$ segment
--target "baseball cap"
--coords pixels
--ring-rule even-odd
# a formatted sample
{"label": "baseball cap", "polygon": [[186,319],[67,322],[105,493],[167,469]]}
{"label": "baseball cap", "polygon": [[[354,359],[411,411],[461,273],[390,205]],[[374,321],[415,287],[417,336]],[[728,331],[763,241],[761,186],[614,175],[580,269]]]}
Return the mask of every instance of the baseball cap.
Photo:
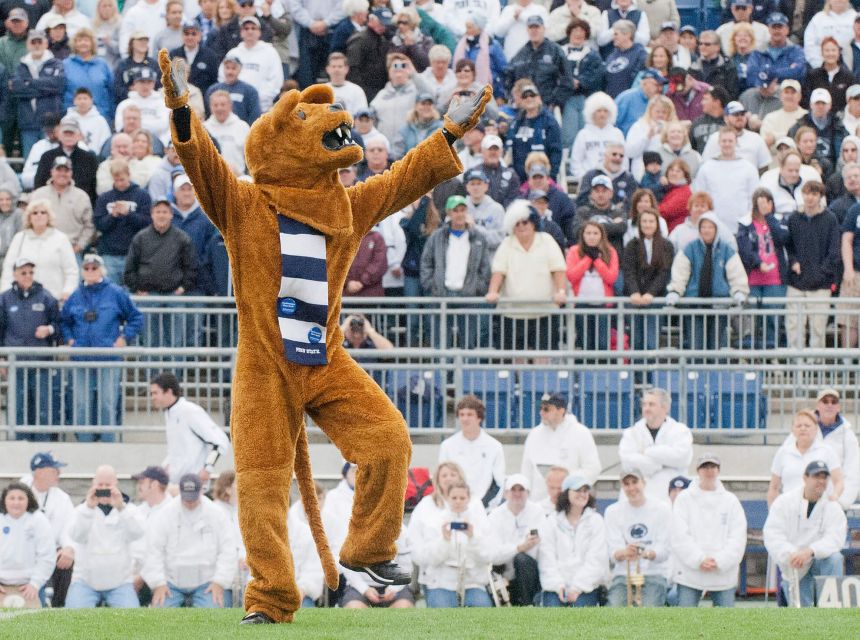
{"label": "baseball cap", "polygon": [[852,99],[856,97],[860,96],[860,84],[855,84],[848,87],[846,91],[846,99]]}
{"label": "baseball cap", "polygon": [[676,489],[687,489],[691,482],[692,481],[684,476],[676,476],[670,480],[669,485],[669,490]]}
{"label": "baseball cap", "polygon": [[31,29],[28,33],[28,41],[43,40],[47,40],[46,35],[43,30],[35,29]]}
{"label": "baseball cap", "polygon": [[502,149],[504,145],[500,137],[493,134],[489,134],[484,137],[481,142],[481,149],[488,149],[495,146]]}
{"label": "baseball cap", "polygon": [[525,97],[525,94],[530,92],[536,96],[540,96],[540,93],[536,86],[532,84],[527,85],[523,86],[520,93],[521,97]]}
{"label": "baseball cap", "polygon": [[467,183],[472,180],[480,180],[488,184],[489,179],[483,170],[477,167],[468,170],[464,175],[464,183]]}
{"label": "baseball cap", "polygon": [[369,107],[364,107],[366,108],[361,108],[357,110],[354,114],[355,118],[365,117],[374,118],[376,117],[375,110]]}
{"label": "baseball cap", "polygon": [[52,168],[64,168],[72,171],[72,162],[70,158],[64,155],[60,155],[54,159],[52,164]]}
{"label": "baseball cap", "polygon": [[721,466],[721,461],[719,457],[715,454],[711,452],[706,452],[698,457],[696,467],[697,469],[701,467],[706,464],[713,464],[719,467]]}
{"label": "baseball cap", "polygon": [[540,399],[540,404],[548,404],[559,408],[566,409],[568,402],[566,397],[559,393],[544,393]]}
{"label": "baseball cap", "polygon": [[51,14],[47,16],[45,23],[45,28],[48,29],[54,28],[61,25],[66,26],[66,21],[64,17],[58,14]]}
{"label": "baseball cap", "polygon": [[663,21],[660,26],[660,30],[661,32],[666,30],[677,31],[678,29],[673,21]]}
{"label": "baseball cap", "polygon": [[731,0],[730,6],[753,7],[753,3],[752,0]]}
{"label": "baseball cap", "polygon": [[224,58],[224,63],[230,62],[233,63],[237,64],[241,66],[243,65],[242,61],[238,56],[234,54],[235,55],[229,55]]}
{"label": "baseball cap", "polygon": [[635,468],[631,468],[633,469],[628,469],[622,470],[619,477],[621,481],[630,476],[634,476],[640,480],[644,480],[644,476],[640,470]]}
{"label": "baseball cap", "polygon": [[417,95],[415,103],[419,103],[428,101],[430,102],[434,102],[433,95],[427,92],[422,92]]}
{"label": "baseball cap", "polygon": [[832,99],[830,93],[826,89],[822,88],[818,88],[813,90],[810,96],[810,104],[818,102],[824,102],[828,104],[832,104]]}
{"label": "baseball cap", "polygon": [[149,479],[154,480],[165,486],[169,485],[169,477],[166,471],[161,466],[148,466],[143,471],[133,475],[131,478],[136,481],[143,479]]}
{"label": "baseball cap", "polygon": [[773,12],[769,14],[766,20],[766,26],[783,25],[787,26],[789,22],[788,18],[784,14],[780,12]]}
{"label": "baseball cap", "polygon": [[465,197],[461,195],[452,195],[446,200],[445,209],[448,210],[452,210],[461,205],[466,206],[467,202]]}
{"label": "baseball cap", "polygon": [[194,22],[187,21],[182,24],[182,30],[183,32],[192,30],[196,31],[200,31],[200,28],[198,24]]}
{"label": "baseball cap", "polygon": [[186,173],[181,173],[176,175],[173,181],[173,189],[176,190],[183,186],[187,184],[191,185],[190,179]]}
{"label": "baseball cap", "polygon": [[697,35],[697,31],[695,27],[691,25],[683,25],[680,29],[679,33],[690,33],[695,36]]}
{"label": "baseball cap", "polygon": [[612,191],[614,191],[613,183],[609,177],[605,175],[596,175],[591,181],[591,188],[598,186],[604,187]]}
{"label": "baseball cap", "polygon": [[243,6],[250,6],[255,4],[255,0],[238,0],[237,4]]}
{"label": "baseball cap", "polygon": [[82,260],[82,265],[93,264],[97,264],[100,266],[104,266],[104,260],[100,255],[91,253],[84,256]]}
{"label": "baseball cap", "polygon": [[36,265],[33,259],[28,257],[24,256],[16,259],[13,266],[14,269],[18,269],[25,266],[29,265],[35,267]]}
{"label": "baseball cap", "polygon": [[798,80],[792,79],[784,79],[780,85],[780,89],[783,90],[790,88],[794,89],[797,93],[801,91],[801,86]]}
{"label": "baseball cap", "polygon": [[528,172],[528,177],[539,176],[549,176],[549,168],[541,163],[536,163],[531,166]]}
{"label": "baseball cap", "polygon": [[526,25],[529,26],[543,26],[544,22],[543,18],[539,15],[532,15],[527,18]]}
{"label": "baseball cap", "polygon": [[31,472],[41,468],[54,468],[58,469],[67,466],[67,464],[59,461],[52,456],[51,452],[38,452],[31,458],[30,465]]}
{"label": "baseball cap", "polygon": [[130,74],[130,82],[141,81],[151,81],[155,82],[156,78],[154,73],[152,69],[148,67],[135,67]]}
{"label": "baseball cap", "polygon": [[726,115],[736,115],[744,113],[747,111],[743,104],[738,101],[731,101],[726,105],[725,110]]}
{"label": "baseball cap", "polygon": [[757,86],[760,87],[764,87],[769,85],[778,78],[772,69],[767,69],[759,72]]}
{"label": "baseball cap", "polygon": [[775,148],[778,149],[781,145],[785,145],[792,149],[797,149],[796,143],[791,137],[787,136],[783,136],[777,140],[775,144]]}
{"label": "baseball cap", "polygon": [[838,391],[832,388],[825,388],[820,391],[817,395],[816,400],[818,402],[822,401],[826,397],[831,396],[835,398],[838,402],[840,399],[840,395]]}
{"label": "baseball cap", "polygon": [[828,466],[825,461],[821,460],[816,460],[809,463],[806,468],[804,472],[806,476],[811,476],[820,474],[824,473],[825,474],[830,475],[830,471]]}
{"label": "baseball cap", "polygon": [[562,486],[562,491],[572,490],[570,489],[577,490],[585,486],[590,486],[589,482],[583,476],[577,475],[569,475],[564,479]]}
{"label": "baseball cap", "polygon": [[656,81],[661,85],[666,83],[666,79],[657,69],[651,68],[646,68],[642,73],[642,79],[652,79]]}
{"label": "baseball cap", "polygon": [[134,30],[130,36],[130,40],[143,39],[149,39],[149,35],[143,30]]}
{"label": "baseball cap", "polygon": [[182,476],[179,483],[179,489],[181,500],[188,502],[194,502],[199,498],[202,487],[202,482],[199,476],[193,473],[189,473]]}
{"label": "baseball cap", "polygon": [[512,474],[506,478],[504,488],[505,490],[509,490],[518,485],[523,487],[525,490],[530,491],[530,483],[528,479],[522,474]]}
{"label": "baseball cap", "polygon": [[375,16],[381,23],[387,27],[393,25],[393,12],[389,9],[385,7],[378,7],[371,11],[371,15]]}
{"label": "baseball cap", "polygon": [[13,21],[25,21],[29,22],[29,16],[23,8],[18,7],[10,10],[8,14],[8,20]]}
{"label": "baseball cap", "polygon": [[548,195],[546,191],[538,189],[529,190],[528,195],[528,201],[533,202],[542,198],[548,198]]}
{"label": "baseball cap", "polygon": [[239,23],[240,27],[249,22],[254,24],[258,27],[260,27],[260,23],[259,19],[255,16],[243,16]]}

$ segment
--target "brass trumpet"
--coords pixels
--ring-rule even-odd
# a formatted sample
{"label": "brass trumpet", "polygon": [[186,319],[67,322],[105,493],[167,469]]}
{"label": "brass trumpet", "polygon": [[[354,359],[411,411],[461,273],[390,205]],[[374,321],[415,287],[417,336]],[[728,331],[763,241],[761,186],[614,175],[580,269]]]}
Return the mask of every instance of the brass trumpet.
{"label": "brass trumpet", "polygon": [[642,553],[642,549],[637,547],[637,553],[635,561],[635,566],[628,558],[627,563],[626,577],[627,601],[627,607],[642,607],[642,592],[645,581],[645,575],[641,572],[640,561]]}

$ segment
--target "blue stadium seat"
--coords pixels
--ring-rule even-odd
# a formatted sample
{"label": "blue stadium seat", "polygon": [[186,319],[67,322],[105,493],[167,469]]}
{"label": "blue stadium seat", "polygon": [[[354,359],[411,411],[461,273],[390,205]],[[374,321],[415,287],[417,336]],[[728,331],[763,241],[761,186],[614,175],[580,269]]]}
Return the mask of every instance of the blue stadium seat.
{"label": "blue stadium seat", "polygon": [[635,420],[633,397],[634,393],[632,376],[626,371],[603,371],[591,372],[587,371],[579,374],[579,379],[576,386],[577,390],[578,405],[581,409],[578,419],[586,426],[597,429],[621,429],[632,425]]}
{"label": "blue stadium seat", "polygon": [[394,369],[390,371],[386,386],[388,394],[398,409],[403,414],[409,428],[414,429],[433,427],[438,428],[443,427],[444,411],[444,384],[439,371],[423,370]]}
{"label": "blue stadium seat", "polygon": [[670,415],[677,420],[680,420],[682,402],[685,408],[685,423],[691,428],[705,428],[707,424],[706,416],[707,404],[706,384],[707,378],[699,372],[693,371],[688,371],[684,374],[685,398],[680,397],[681,392],[682,372],[674,370],[660,370],[653,372],[653,385],[663,389],[670,393],[672,405]]}
{"label": "blue stadium seat", "polygon": [[560,393],[570,400],[569,409],[572,413],[577,414],[578,405],[577,398],[573,392],[575,376],[572,372],[564,370],[527,370],[520,373],[520,396],[519,406],[520,410],[518,415],[521,419],[521,427],[530,428],[540,423],[540,398],[546,393]]}
{"label": "blue stadium seat", "polygon": [[741,502],[747,522],[748,541],[745,553],[740,566],[738,593],[743,597],[748,594],[747,577],[747,556],[751,554],[768,554],[761,539],[761,535],[768,513],[768,505],[766,500],[745,500]]}
{"label": "blue stadium seat", "polygon": [[846,545],[842,552],[846,559],[845,566],[845,571],[846,575],[857,575],[859,567],[857,565],[857,558],[860,557],[860,516],[853,516],[848,518],[848,529]]}
{"label": "blue stadium seat", "polygon": [[486,411],[484,425],[488,428],[507,428],[516,426],[516,398],[514,390],[515,383],[514,372],[507,370],[463,369],[463,389],[465,394],[472,394],[478,397],[483,401]]}
{"label": "blue stadium seat", "polygon": [[762,393],[762,382],[760,373],[737,371],[720,371],[708,373],[709,412],[711,428],[725,428],[748,429],[765,428],[768,408],[766,395]]}

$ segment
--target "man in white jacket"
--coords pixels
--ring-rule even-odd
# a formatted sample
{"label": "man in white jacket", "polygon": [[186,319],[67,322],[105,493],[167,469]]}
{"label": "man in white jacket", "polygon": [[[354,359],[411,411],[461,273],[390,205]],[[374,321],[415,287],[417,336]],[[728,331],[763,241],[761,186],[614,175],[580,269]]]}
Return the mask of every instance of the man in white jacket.
{"label": "man in white jacket", "polygon": [[176,608],[184,605],[202,608],[219,608],[224,606],[224,591],[231,588],[238,565],[238,557],[232,529],[226,513],[202,494],[202,481],[196,474],[187,474],[179,480],[179,500],[171,501],[155,519],[149,531],[148,556],[145,561],[142,576],[152,590],[152,607]]}
{"label": "man in white jacket", "polygon": [[538,547],[540,540],[538,530],[546,515],[542,507],[529,499],[530,491],[529,481],[523,474],[513,474],[506,479],[504,496],[505,502],[491,511],[488,517],[492,539],[493,555],[490,561],[497,569],[501,568],[502,574],[509,582],[510,603],[515,606],[530,606],[540,589],[539,572],[537,561]]}
{"label": "man in white jacket", "polygon": [[[173,499],[167,492],[169,477],[165,469],[158,466],[149,466],[143,471],[132,476],[137,483],[138,510],[145,528],[148,532],[155,518]],[[134,563],[133,574],[134,572],[133,584],[138,596],[141,606],[148,606],[151,601],[152,593],[140,575],[147,555],[148,545],[148,540],[146,535],[132,543],[131,547]]]}
{"label": "man in white jacket", "polygon": [[337,486],[326,494],[321,513],[322,522],[334,557],[337,558],[347,535],[354,497],[356,465],[345,461],[342,471],[342,479]]}
{"label": "man in white jacket", "polygon": [[[258,89],[260,108],[263,113],[269,110],[280,92],[284,81],[283,68],[279,55],[271,44],[260,40],[262,33],[259,19],[255,16],[244,16],[240,22],[240,31],[242,43],[232,49],[227,53],[226,58],[235,57],[243,64],[238,79]],[[223,64],[219,72],[219,82],[225,82]]]}
{"label": "man in white jacket", "polygon": [[624,145],[625,141],[624,134],[615,125],[617,114],[617,106],[615,102],[608,94],[599,91],[589,96],[584,102],[583,113],[586,124],[584,128],[576,135],[570,155],[570,174],[579,181],[588,170],[599,168],[603,162],[606,149],[613,143]]}
{"label": "man in white jacket", "polygon": [[768,552],[776,561],[782,573],[783,581],[781,587],[787,601],[791,602],[798,595],[791,593],[791,586],[796,576],[800,605],[804,607],[814,606],[817,600],[815,576],[842,576],[844,571],[844,562],[841,552],[847,533],[847,519],[839,504],[824,497],[830,473],[826,462],[818,460],[810,463],[805,470],[803,487],[780,495],[772,504],[763,529],[764,543]]}
{"label": "man in white jacket", "polygon": [[567,412],[567,398],[558,393],[547,393],[542,396],[540,407],[541,423],[529,431],[523,449],[521,472],[528,480],[532,488],[532,500],[541,501],[547,494],[546,490],[545,475],[553,465],[566,468],[570,475],[585,477],[589,485],[593,486],[601,470],[599,455],[593,437],[587,427],[581,424],[573,414]]}
{"label": "man in white jacket", "polygon": [[147,67],[141,67],[134,70],[131,74],[131,85],[128,98],[118,104],[115,115],[115,130],[120,131],[124,127],[123,114],[127,106],[134,105],[140,109],[141,127],[159,139],[162,144],[167,144],[170,138],[169,123],[170,112],[164,104],[164,99],[160,90],[155,90],[156,77],[154,72]]}
{"label": "man in white jacket", "polygon": [[132,560],[131,545],[145,534],[139,512],[118,489],[116,471],[110,466],[104,465],[97,468],[91,486],[86,495],[85,502],[76,508],[68,534],[76,546],[75,562],[71,585],[66,600],[66,608],[93,608],[102,603],[109,607],[128,608],[138,608],[139,602],[132,585]]}
{"label": "man in white jacket", "polygon": [[839,392],[831,388],[821,390],[818,394],[816,410],[820,432],[824,441],[834,452],[841,465],[843,476],[843,490],[839,497],[839,503],[843,509],[849,509],[857,499],[860,491],[860,447],[851,423],[840,414],[840,397]]}
{"label": "man in white jacket", "polygon": [[627,500],[614,503],[606,509],[605,518],[607,540],[613,571],[608,593],[609,606],[618,607],[627,606],[627,578],[630,573],[636,573],[635,567],[645,576],[641,592],[641,601],[643,607],[664,607],[666,602],[670,554],[671,509],[668,503],[649,499],[645,492],[646,483],[642,472],[635,469],[621,472],[622,489]]}
{"label": "man in white jacket", "polygon": [[698,458],[696,480],[685,490],[680,493],[674,503],[672,520],[673,580],[678,586],[678,606],[697,607],[704,591],[711,595],[714,606],[733,607],[738,579],[738,570],[746,548],[747,524],[743,508],[735,495],[727,491],[719,479],[721,462],[716,456],[707,453]]}
{"label": "man in white jacket", "polygon": [[209,479],[219,458],[230,453],[231,446],[226,434],[215,423],[202,407],[182,397],[180,383],[174,374],[165,371],[152,380],[150,386],[150,396],[154,407],[165,411],[165,425],[167,441],[167,455],[162,465],[168,471],[172,483],[177,483],[182,476],[189,473],[195,473],[206,483]]}
{"label": "man in white jacket", "polygon": [[211,115],[204,123],[206,130],[216,139],[220,146],[222,155],[229,164],[235,175],[240,176],[244,174],[246,169],[245,160],[245,144],[251,127],[232,112],[232,100],[230,94],[224,90],[215,90],[209,97],[209,103]]}
{"label": "man in white jacket", "polygon": [[474,395],[466,395],[458,401],[455,412],[461,430],[442,442],[439,449],[438,463],[450,461],[457,462],[465,472],[472,496],[476,497],[487,507],[498,505],[501,501],[502,495],[501,489],[505,482],[505,458],[502,444],[483,430],[482,425],[485,415],[485,407],[482,401]]}
{"label": "man in white jacket", "polygon": [[622,471],[639,470],[646,481],[646,496],[655,501],[668,502],[668,489],[670,480],[676,476],[685,474],[692,458],[692,432],[688,427],[670,417],[671,397],[665,390],[657,388],[646,390],[641,399],[642,419],[623,431],[618,450]]}

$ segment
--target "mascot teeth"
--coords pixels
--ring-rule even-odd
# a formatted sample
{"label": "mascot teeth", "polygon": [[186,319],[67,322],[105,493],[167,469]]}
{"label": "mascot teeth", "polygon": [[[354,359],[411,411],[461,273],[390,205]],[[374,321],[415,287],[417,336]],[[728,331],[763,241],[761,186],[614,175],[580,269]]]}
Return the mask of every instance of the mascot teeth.
{"label": "mascot teeth", "polygon": [[323,143],[329,150],[338,150],[346,146],[353,144],[350,127],[345,123],[343,123],[323,136]]}

